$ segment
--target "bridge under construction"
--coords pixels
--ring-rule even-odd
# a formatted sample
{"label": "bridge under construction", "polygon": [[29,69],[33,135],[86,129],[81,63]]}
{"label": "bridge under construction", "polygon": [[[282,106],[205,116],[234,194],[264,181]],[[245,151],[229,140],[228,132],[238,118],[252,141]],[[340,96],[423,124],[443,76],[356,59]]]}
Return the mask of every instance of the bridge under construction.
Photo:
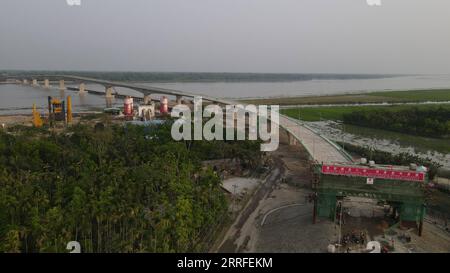
{"label": "bridge under construction", "polygon": [[[289,145],[301,144],[309,155],[313,173],[312,188],[315,193],[314,198],[314,205],[313,222],[318,217],[328,218],[332,220],[336,219],[338,205],[344,198],[354,196],[375,199],[394,208],[394,214],[398,214],[401,222],[415,222],[421,235],[425,211],[425,187],[428,181],[426,170],[420,169],[410,169],[405,167],[355,163],[350,155],[332,141],[318,133],[307,125],[298,120],[280,114],[279,127],[287,133]],[[79,84],[79,94],[87,92],[85,84],[90,83],[103,85],[105,89],[104,95],[111,98],[115,96],[122,97],[126,95],[114,92],[113,86],[131,89],[142,93],[145,99],[155,94],[174,96],[177,104],[182,103],[182,98],[193,98],[199,96],[205,101],[225,105],[235,105],[243,103],[230,100],[175,90],[130,83],[110,81],[69,75],[40,75],[28,76],[18,75],[9,79],[19,84],[40,86],[39,82],[43,83],[43,88],[49,88],[50,80],[59,82],[59,90],[65,90],[65,80]]]}
{"label": "bridge under construction", "polygon": [[428,177],[425,170],[416,167],[410,168],[398,166],[382,165],[350,164],[313,164],[314,175],[312,186],[316,193],[316,197],[314,209],[314,216],[324,217],[336,221],[337,217],[343,213],[338,210],[338,204],[344,202],[344,198],[353,197],[359,197],[373,199],[388,207],[394,217],[401,224],[411,223],[415,224],[418,229],[418,234],[422,235],[423,222],[425,214],[425,188],[428,181]]}

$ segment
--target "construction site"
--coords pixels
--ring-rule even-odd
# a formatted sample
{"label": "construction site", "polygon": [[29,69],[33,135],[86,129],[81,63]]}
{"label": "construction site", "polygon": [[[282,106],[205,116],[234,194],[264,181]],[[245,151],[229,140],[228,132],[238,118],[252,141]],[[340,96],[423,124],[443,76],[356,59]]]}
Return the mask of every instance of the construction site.
{"label": "construction site", "polygon": [[[314,203],[313,218],[313,224],[317,217],[328,218],[339,225],[340,232],[338,240],[338,244],[345,247],[352,244],[360,244],[364,246],[368,241],[367,237],[370,236],[376,242],[374,234],[368,234],[363,230],[359,231],[352,228],[353,225],[358,226],[358,221],[351,219],[356,217],[377,218],[382,218],[388,228],[413,229],[417,231],[417,235],[421,236],[423,232],[423,225],[426,207],[425,198],[425,188],[428,181],[425,167],[419,167],[414,164],[408,167],[377,165],[372,161],[368,165],[366,160],[362,159],[360,164],[356,165],[324,164],[317,164],[313,165],[314,172],[312,188],[315,192],[312,198]],[[356,212],[358,207],[355,203],[363,203],[362,207],[369,205],[369,210],[361,213]],[[385,241],[381,241],[383,249],[379,249],[387,252],[394,243],[394,238],[390,245]],[[348,228],[342,230],[343,225]],[[408,240],[406,234],[404,240]],[[369,230],[374,228],[368,226]]]}
{"label": "construction site", "polygon": [[242,212],[231,227],[217,252],[288,252],[371,253],[450,252],[450,234],[447,221],[443,218],[436,218],[427,214],[428,187],[430,183],[426,167],[414,165],[404,166],[378,165],[365,159],[355,158],[355,163],[347,164],[324,164],[312,161],[305,148],[300,145],[290,145],[287,136],[282,134],[280,148],[271,154],[278,162],[274,171],[279,177],[269,177],[261,181],[261,187],[248,194],[253,196],[243,207]]}

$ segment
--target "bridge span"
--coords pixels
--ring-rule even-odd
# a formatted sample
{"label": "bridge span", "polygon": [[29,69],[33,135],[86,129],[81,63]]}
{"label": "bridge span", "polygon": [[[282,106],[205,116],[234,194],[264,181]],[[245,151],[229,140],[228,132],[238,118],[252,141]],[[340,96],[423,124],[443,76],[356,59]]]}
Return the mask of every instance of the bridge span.
{"label": "bridge span", "polygon": [[[85,83],[91,83],[105,86],[105,93],[106,97],[114,97],[114,95],[124,95],[113,91],[113,87],[120,87],[135,90],[149,97],[153,94],[159,94],[168,95],[176,97],[177,103],[181,103],[182,97],[192,98],[201,96],[203,100],[219,104],[228,105],[235,105],[244,103],[235,101],[182,91],[149,86],[138,84],[112,81],[69,75],[45,75],[19,76],[10,77],[10,79],[15,79],[17,83],[30,84],[38,86],[38,81],[43,81],[43,87],[48,89],[50,80],[59,81],[59,88],[65,91],[65,81],[75,82],[80,84],[79,90],[80,94],[85,92]],[[312,160],[321,163],[348,163],[352,161],[351,156],[346,153],[343,149],[302,122],[284,115],[280,114],[279,124],[280,128],[286,131],[288,135],[289,144],[293,145],[298,143],[305,147]]]}

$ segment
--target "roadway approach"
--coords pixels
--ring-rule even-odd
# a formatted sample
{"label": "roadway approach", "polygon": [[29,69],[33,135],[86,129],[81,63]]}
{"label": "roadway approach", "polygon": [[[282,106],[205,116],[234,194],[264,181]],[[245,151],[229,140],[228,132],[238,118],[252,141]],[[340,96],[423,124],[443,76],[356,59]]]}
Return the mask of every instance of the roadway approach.
{"label": "roadway approach", "polygon": [[[113,93],[113,87],[121,87],[137,91],[141,93],[145,96],[149,96],[153,94],[159,94],[175,96],[177,103],[181,103],[181,98],[185,97],[189,98],[200,97],[204,100],[214,103],[225,105],[246,105],[241,102],[182,91],[149,86],[138,84],[124,82],[120,82],[84,77],[69,75],[30,75],[24,76],[19,75],[8,77],[11,80],[15,80],[16,83],[31,84],[38,87],[38,81],[44,81],[44,87],[49,89],[49,80],[59,81],[59,88],[65,91],[65,81],[75,82],[80,84],[80,93],[85,90],[85,83],[93,83],[105,86],[105,95],[108,97],[114,97],[114,95],[124,95],[117,92]],[[285,115],[279,114],[279,127],[287,132],[290,145],[294,145],[298,143],[305,147],[312,161],[319,163],[351,163],[353,158],[335,143],[320,134],[300,121],[289,117]]]}

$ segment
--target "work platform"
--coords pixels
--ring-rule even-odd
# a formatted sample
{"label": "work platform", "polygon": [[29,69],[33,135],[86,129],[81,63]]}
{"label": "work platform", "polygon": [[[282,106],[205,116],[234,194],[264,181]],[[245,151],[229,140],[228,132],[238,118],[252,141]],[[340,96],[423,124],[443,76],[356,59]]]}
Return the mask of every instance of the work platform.
{"label": "work platform", "polygon": [[314,215],[321,217],[325,217],[334,220],[336,216],[337,203],[345,197],[363,197],[377,200],[390,206],[399,214],[399,221],[415,222],[418,226],[420,235],[425,214],[425,188],[428,182],[428,177],[426,171],[410,170],[409,168],[400,166],[378,165],[373,166],[358,164],[315,164],[313,168],[314,175],[312,186],[316,193]]}

